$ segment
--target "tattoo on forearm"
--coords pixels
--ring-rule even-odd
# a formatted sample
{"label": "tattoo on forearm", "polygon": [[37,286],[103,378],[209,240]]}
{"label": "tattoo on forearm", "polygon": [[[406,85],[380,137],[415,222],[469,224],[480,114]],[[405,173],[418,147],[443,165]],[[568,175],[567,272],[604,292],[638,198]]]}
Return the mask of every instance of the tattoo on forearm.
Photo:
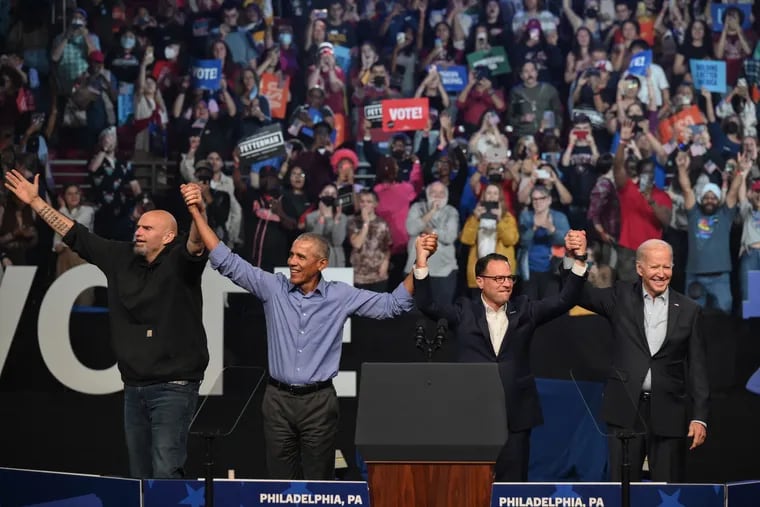
{"label": "tattoo on forearm", "polygon": [[72,223],[58,212],[51,208],[49,205],[45,204],[38,212],[39,215],[54,231],[63,236],[71,229]]}

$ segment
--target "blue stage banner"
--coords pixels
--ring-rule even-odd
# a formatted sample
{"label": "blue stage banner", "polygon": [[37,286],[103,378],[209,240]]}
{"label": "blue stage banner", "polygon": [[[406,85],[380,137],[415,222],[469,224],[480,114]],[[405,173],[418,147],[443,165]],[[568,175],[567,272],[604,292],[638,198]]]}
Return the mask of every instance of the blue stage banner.
{"label": "blue stage banner", "polygon": [[[336,506],[369,505],[369,495],[367,482],[322,481],[271,481],[249,480],[214,480],[214,497],[216,505],[240,507],[266,506],[271,507],[290,507],[302,505],[317,506]],[[200,507],[204,505],[204,481],[162,480],[145,481],[143,507],[162,507],[177,505]]]}
{"label": "blue stage banner", "polygon": [[[619,483],[494,483],[492,490],[491,507],[621,507],[621,487]],[[637,483],[631,485],[631,505],[651,507],[724,507],[725,486],[721,484],[675,484],[653,483]]]}
{"label": "blue stage banner", "polygon": [[727,507],[756,507],[760,498],[760,481],[745,481],[747,482],[728,483],[726,488],[727,502]]}
{"label": "blue stage banner", "polygon": [[192,62],[191,73],[193,89],[204,89],[212,91],[216,91],[220,89],[222,74],[222,64],[221,60],[213,59],[201,60],[197,59]]}
{"label": "blue stage banner", "polygon": [[0,468],[0,507],[134,507],[140,505],[141,493],[141,484],[138,480],[31,470]]}

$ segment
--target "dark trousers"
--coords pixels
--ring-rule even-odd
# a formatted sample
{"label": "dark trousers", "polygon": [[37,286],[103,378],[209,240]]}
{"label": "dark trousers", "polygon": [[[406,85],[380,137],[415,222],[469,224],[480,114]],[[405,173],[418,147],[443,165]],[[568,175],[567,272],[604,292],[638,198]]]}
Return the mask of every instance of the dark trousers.
{"label": "dark trousers", "polygon": [[125,386],[124,397],[125,401],[124,408],[125,431],[130,465],[130,475],[135,478],[145,479],[178,478],[184,477],[184,466],[187,455],[187,442],[189,429],[197,403],[200,382],[193,381],[184,383],[163,382],[146,386]]}
{"label": "dark trousers", "polygon": [[294,395],[270,385],[266,389],[262,405],[267,463],[270,478],[285,480],[334,480],[335,447],[338,427],[339,411],[338,399],[335,390],[332,386],[313,393],[301,395]]}
{"label": "dark trousers", "polygon": [[[634,433],[640,434],[629,440],[629,460],[631,467],[630,477],[632,482],[639,482],[642,478],[642,467],[646,455],[649,465],[651,481],[683,482],[685,469],[686,439],[679,437],[665,437],[652,434],[647,428],[651,428],[651,403],[648,397],[642,396],[639,401],[639,410]],[[608,443],[610,451],[610,476],[612,481],[621,482],[622,446],[621,440],[615,436],[622,428],[610,424],[607,429],[612,436],[608,437]]]}
{"label": "dark trousers", "polygon": [[527,482],[528,478],[528,473],[530,442],[530,430],[515,432],[509,431],[507,442],[500,452],[495,465],[495,482]]}

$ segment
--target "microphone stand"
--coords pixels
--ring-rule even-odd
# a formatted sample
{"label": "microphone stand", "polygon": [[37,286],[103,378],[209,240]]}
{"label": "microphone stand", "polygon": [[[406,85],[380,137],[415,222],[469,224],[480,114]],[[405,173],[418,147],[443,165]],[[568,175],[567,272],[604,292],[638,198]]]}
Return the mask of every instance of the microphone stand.
{"label": "microphone stand", "polygon": [[617,432],[616,437],[620,440],[622,448],[621,473],[621,507],[630,507],[631,467],[629,451],[629,442],[635,437],[635,433],[631,431],[622,430]]}

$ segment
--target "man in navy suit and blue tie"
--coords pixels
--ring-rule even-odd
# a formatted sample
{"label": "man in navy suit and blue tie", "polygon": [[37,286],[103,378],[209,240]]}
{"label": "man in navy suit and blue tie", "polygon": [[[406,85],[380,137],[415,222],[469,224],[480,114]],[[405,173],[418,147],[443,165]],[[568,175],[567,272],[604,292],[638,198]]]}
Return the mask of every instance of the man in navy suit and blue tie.
{"label": "man in navy suit and blue tie", "polygon": [[[516,278],[506,257],[499,254],[489,254],[478,260],[475,267],[476,280],[482,296],[475,299],[461,298],[451,305],[438,305],[433,300],[426,262],[419,262],[424,255],[418,257],[414,272],[415,280],[415,303],[425,314],[436,319],[445,319],[456,334],[457,358],[459,362],[498,362],[505,393],[508,423],[508,440],[496,461],[495,478],[497,482],[527,482],[531,428],[543,423],[541,407],[534,377],[530,369],[530,345],[536,327],[569,311],[578,301],[585,282],[586,264],[586,236],[582,230],[566,237],[566,249],[573,249],[575,261],[559,295],[539,300],[531,300],[527,296],[511,297]],[[568,237],[574,238],[568,244]]]}

